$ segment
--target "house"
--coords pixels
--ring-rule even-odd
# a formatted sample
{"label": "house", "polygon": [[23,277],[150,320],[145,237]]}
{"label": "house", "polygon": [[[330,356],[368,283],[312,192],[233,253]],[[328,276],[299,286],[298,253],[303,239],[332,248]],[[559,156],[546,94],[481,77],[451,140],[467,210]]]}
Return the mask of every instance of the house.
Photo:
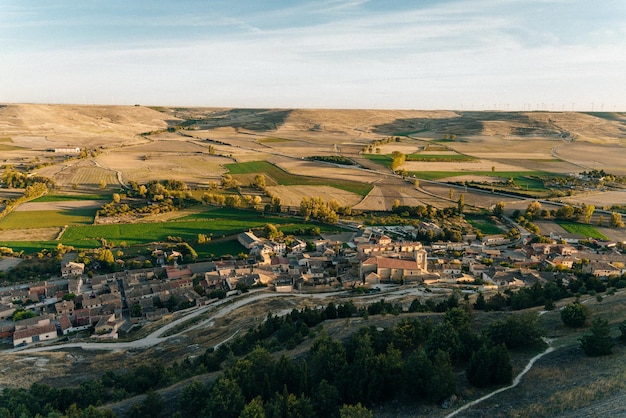
{"label": "house", "polygon": [[414,259],[410,260],[378,256],[369,258],[361,263],[360,270],[360,276],[363,280],[369,273],[374,272],[384,281],[416,278],[422,275],[428,271],[425,257],[421,263]]}
{"label": "house", "polygon": [[583,265],[582,270],[586,273],[590,273],[597,277],[608,277],[614,275],[618,275],[621,273],[620,269],[608,262],[602,261],[593,261]]}
{"label": "house", "polygon": [[61,273],[62,277],[78,276],[83,274],[84,273],[85,265],[84,263],[69,262],[65,264],[64,264],[61,269]]}
{"label": "house", "polygon": [[238,234],[237,238],[239,243],[247,249],[249,250],[256,245],[256,244],[261,242],[260,238],[256,237],[256,235],[250,231],[246,232],[243,232],[239,234]]}
{"label": "house", "polygon": [[0,321],[5,320],[11,317],[15,311],[16,310],[12,303],[10,303],[6,305],[4,304],[0,304]]}
{"label": "house", "polygon": [[59,302],[54,305],[57,313],[57,317],[61,317],[65,315],[69,316],[73,316],[74,314],[75,306],[74,301],[71,300],[65,301],[66,300]]}
{"label": "house", "polygon": [[79,147],[75,147],[71,148],[55,148],[54,151],[55,153],[74,154],[79,154],[81,151]]}
{"label": "house", "polygon": [[57,338],[57,327],[51,322],[49,318],[31,318],[29,319],[17,322],[15,331],[13,335],[13,346],[16,347],[43,341],[50,341]]}

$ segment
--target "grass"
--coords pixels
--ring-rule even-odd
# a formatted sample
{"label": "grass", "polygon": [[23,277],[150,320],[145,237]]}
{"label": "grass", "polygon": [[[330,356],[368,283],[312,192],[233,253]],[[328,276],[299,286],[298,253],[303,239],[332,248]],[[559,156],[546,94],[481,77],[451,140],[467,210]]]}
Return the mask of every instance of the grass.
{"label": "grass", "polygon": [[47,194],[31,201],[33,202],[50,202],[73,201],[96,200],[100,200],[111,201],[111,195],[107,194],[100,195],[96,194],[65,195],[61,194]]}
{"label": "grass", "polygon": [[592,225],[576,223],[574,222],[556,221],[557,224],[564,228],[567,232],[584,236],[591,238],[608,241],[610,239],[600,232],[594,227]]}
{"label": "grass", "polygon": [[9,143],[13,143],[12,138],[8,137],[0,137],[0,143],[6,142]]}
{"label": "grass", "polygon": [[371,191],[372,186],[368,184],[344,180],[336,180],[290,174],[276,166],[265,161],[253,161],[251,162],[226,164],[224,165],[232,175],[245,174],[263,174],[270,177],[280,185],[288,186],[307,185],[331,186],[363,196],[365,196]]}
{"label": "grass", "polygon": [[499,227],[488,219],[480,218],[476,218],[466,217],[466,219],[471,225],[479,230],[484,234],[490,235],[495,234],[499,234],[503,232]]}
{"label": "grass", "polygon": [[384,166],[388,168],[390,168],[393,160],[389,155],[381,154],[363,154],[364,157],[376,163]]}
{"label": "grass", "polygon": [[100,239],[103,238],[110,242],[117,243],[124,241],[129,245],[139,245],[154,242],[165,241],[170,237],[179,237],[190,243],[196,242],[199,232],[215,239],[239,233],[252,228],[262,228],[268,223],[279,225],[291,224],[300,227],[308,226],[312,224],[304,224],[301,219],[271,215],[272,216],[263,216],[260,212],[230,209],[217,209],[201,213],[188,215],[175,221],[148,223],[77,226],[70,226],[62,237],[61,242],[66,245],[71,245],[77,248],[94,248],[100,246]]}
{"label": "grass", "polygon": [[57,247],[58,241],[1,241],[0,246],[10,248],[17,252],[22,251],[26,254],[32,254],[38,252],[43,249],[51,250]]}
{"label": "grass", "polygon": [[44,228],[53,227],[60,227],[66,225],[88,225],[93,223],[96,209],[82,209],[77,209],[57,211],[13,211],[0,220],[0,229]]}
{"label": "grass", "polygon": [[203,259],[217,257],[222,257],[228,255],[236,256],[243,252],[247,254],[248,250],[239,243],[235,238],[231,240],[227,240],[216,242],[208,242],[204,244],[193,244],[192,246],[197,253],[199,259]]}
{"label": "grass", "polygon": [[471,161],[475,160],[477,158],[462,154],[439,154],[441,155],[433,154],[426,154],[414,153],[406,156],[406,160],[409,161],[437,162],[448,162]]}

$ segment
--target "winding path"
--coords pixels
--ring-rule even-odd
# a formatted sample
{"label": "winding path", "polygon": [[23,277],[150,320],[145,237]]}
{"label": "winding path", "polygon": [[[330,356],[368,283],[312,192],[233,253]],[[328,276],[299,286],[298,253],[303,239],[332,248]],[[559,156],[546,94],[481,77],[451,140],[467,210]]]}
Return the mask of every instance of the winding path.
{"label": "winding path", "polygon": [[464,405],[458,409],[451,413],[444,418],[450,418],[455,416],[459,413],[475,405],[500,393],[515,387],[519,385],[521,379],[527,372],[531,370],[535,362],[545,355],[555,350],[553,346],[549,346],[546,350],[532,358],[521,373],[516,376],[511,385],[498,389]]}

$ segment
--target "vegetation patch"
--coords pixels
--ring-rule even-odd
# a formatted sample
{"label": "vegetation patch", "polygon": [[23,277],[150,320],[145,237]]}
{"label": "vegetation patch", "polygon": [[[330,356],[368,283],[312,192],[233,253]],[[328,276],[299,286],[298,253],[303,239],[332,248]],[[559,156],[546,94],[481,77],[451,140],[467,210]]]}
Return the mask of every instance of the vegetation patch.
{"label": "vegetation patch", "polygon": [[70,195],[60,194],[48,194],[35,199],[31,202],[56,202],[73,201],[96,200],[102,200],[106,201],[111,199],[111,194],[104,194],[100,195],[96,194],[74,194]]}
{"label": "vegetation patch", "polygon": [[77,209],[57,211],[13,211],[0,220],[0,229],[44,228],[53,227],[58,227],[66,225],[88,225],[93,223],[96,209],[87,209],[77,208]]}
{"label": "vegetation patch", "polygon": [[559,221],[555,222],[568,232],[574,234],[585,236],[591,238],[608,241],[609,238],[596,229],[593,225],[583,224],[573,222]]}
{"label": "vegetation patch", "polygon": [[308,160],[315,161],[320,161],[344,165],[354,165],[354,162],[350,159],[346,157],[342,156],[313,156],[305,158]]}
{"label": "vegetation patch", "polygon": [[475,160],[477,158],[462,154],[428,154],[414,153],[406,156],[407,161],[412,161],[435,162],[448,162],[471,161]]}
{"label": "vegetation patch", "polygon": [[393,160],[391,156],[382,154],[363,154],[364,157],[378,164],[385,166],[385,167],[390,168]]}
{"label": "vegetation patch", "polygon": [[12,138],[8,137],[0,137],[0,143],[11,143],[13,142]]}
{"label": "vegetation patch", "polygon": [[270,177],[280,185],[288,186],[303,185],[327,185],[351,192],[365,197],[371,190],[372,186],[368,184],[344,180],[333,180],[315,177],[295,175],[289,173],[272,164],[265,161],[252,161],[254,162],[234,163],[224,165],[232,175],[243,174],[263,174]]}
{"label": "vegetation patch", "polygon": [[466,220],[475,228],[479,230],[484,234],[490,235],[495,234],[501,234],[503,231],[498,226],[488,219],[482,218],[476,218],[466,217]]}

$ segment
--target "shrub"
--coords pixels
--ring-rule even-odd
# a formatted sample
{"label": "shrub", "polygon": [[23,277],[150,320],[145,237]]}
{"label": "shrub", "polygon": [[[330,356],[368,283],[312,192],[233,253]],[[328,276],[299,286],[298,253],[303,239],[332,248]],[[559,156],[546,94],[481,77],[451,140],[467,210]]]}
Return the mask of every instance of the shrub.
{"label": "shrub", "polygon": [[588,308],[577,302],[565,306],[561,312],[561,318],[564,324],[569,327],[576,328],[582,327],[585,323],[589,315]]}
{"label": "shrub", "polygon": [[591,328],[591,334],[583,336],[580,340],[581,344],[581,347],[587,356],[601,356],[611,354],[612,350],[613,344],[610,334],[610,328],[607,320],[596,318],[593,322]]}

